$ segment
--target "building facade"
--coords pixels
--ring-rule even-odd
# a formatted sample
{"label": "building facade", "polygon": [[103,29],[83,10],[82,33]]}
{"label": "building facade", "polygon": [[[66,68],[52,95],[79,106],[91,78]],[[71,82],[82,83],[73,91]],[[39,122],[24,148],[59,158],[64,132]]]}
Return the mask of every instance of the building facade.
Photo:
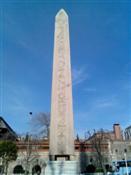
{"label": "building facade", "polygon": [[[29,171],[30,175],[31,174],[35,173],[44,175],[47,164],[49,160],[49,144],[48,140],[43,140],[39,141],[21,141],[17,142],[17,145],[19,149],[18,153],[18,157],[17,160],[10,163],[8,173],[11,174],[19,174],[25,171]],[[121,160],[131,160],[131,142],[123,140],[123,141],[115,141],[108,140],[108,142],[106,142],[101,145],[102,149],[102,153],[104,158],[104,164],[107,165],[112,165],[112,162],[115,162]],[[75,141],[75,153],[74,160],[80,161],[79,162],[79,164],[81,172],[84,172],[89,164],[92,164],[97,167],[99,166],[98,155],[92,144],[90,142],[80,141]]]}
{"label": "building facade", "polygon": [[131,140],[131,126],[130,126],[126,128],[124,132],[125,138],[125,140]]}
{"label": "building facade", "polygon": [[[38,140],[32,139],[29,137],[25,139],[16,139],[18,138],[15,133],[15,137],[13,137],[9,137],[9,141],[12,138],[12,141],[16,142],[18,149],[18,156],[16,161],[10,162],[8,170],[8,174],[22,174],[26,171],[30,174],[40,174],[44,175],[45,174],[45,170],[49,160],[49,141],[48,139]],[[103,132],[104,138],[103,136],[104,139],[101,143],[101,147],[102,153],[104,160],[104,164],[107,165],[107,164],[112,165],[112,161],[113,162],[121,160],[131,160],[131,141],[129,140],[124,140],[121,134],[121,132],[120,125],[116,124],[113,127],[113,131],[105,132]],[[94,146],[90,140],[94,138],[100,137],[100,132],[96,132],[95,135],[93,135],[91,139],[86,139],[88,140],[80,140],[78,139],[74,141],[74,151],[75,149],[74,160],[75,160],[79,162],[80,171],[82,172],[85,171],[87,166],[91,164],[92,164],[97,167],[99,164],[97,151],[94,148]],[[6,123],[4,119],[2,119],[1,122],[1,128],[7,128],[7,129],[11,136],[13,135],[14,136],[14,133],[10,126]],[[2,138],[4,138],[0,140],[5,140],[6,132],[2,133]],[[2,166],[2,162],[0,162],[0,167]]]}

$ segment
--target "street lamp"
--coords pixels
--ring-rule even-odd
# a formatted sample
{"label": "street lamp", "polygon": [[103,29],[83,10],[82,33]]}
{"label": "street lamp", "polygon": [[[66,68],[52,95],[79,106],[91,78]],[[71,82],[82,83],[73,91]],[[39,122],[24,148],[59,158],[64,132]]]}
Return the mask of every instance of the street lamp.
{"label": "street lamp", "polygon": [[125,160],[126,170],[127,175],[129,175],[127,162],[127,157],[126,152],[125,150],[124,156]]}
{"label": "street lamp", "polygon": [[[30,158],[30,140],[31,136],[28,132],[27,135],[27,141],[26,139],[27,143],[26,156],[26,165],[25,174],[29,174],[29,170],[30,164],[29,160]],[[31,117],[32,113],[33,112],[29,112],[30,117]]]}

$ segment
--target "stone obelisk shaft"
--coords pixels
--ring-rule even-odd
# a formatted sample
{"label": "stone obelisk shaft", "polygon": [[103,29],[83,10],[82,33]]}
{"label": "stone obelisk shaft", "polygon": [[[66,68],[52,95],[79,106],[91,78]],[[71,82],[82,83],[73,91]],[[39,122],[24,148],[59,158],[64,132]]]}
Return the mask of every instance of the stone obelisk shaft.
{"label": "stone obelisk shaft", "polygon": [[57,13],[55,20],[55,29],[54,50],[53,68],[52,89],[51,110],[50,136],[50,155],[53,156],[61,156],[68,155],[70,156],[74,154],[74,134],[73,117],[72,96],[72,87],[71,74],[70,53],[69,32],[68,16],[67,16],[66,12],[62,9]]}

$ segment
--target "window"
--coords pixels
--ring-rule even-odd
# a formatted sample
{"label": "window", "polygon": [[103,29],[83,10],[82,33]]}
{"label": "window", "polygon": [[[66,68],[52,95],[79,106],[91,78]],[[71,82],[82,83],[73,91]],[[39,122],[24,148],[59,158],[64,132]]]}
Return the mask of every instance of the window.
{"label": "window", "polygon": [[39,165],[35,165],[32,169],[32,175],[37,175],[35,174],[40,175],[41,173],[41,167]]}
{"label": "window", "polygon": [[115,150],[116,154],[118,151],[116,148]]}
{"label": "window", "polygon": [[14,174],[24,174],[24,170],[22,166],[20,165],[16,165],[18,166],[15,166],[13,173]]}
{"label": "window", "polygon": [[124,152],[127,153],[127,149],[124,149]]}

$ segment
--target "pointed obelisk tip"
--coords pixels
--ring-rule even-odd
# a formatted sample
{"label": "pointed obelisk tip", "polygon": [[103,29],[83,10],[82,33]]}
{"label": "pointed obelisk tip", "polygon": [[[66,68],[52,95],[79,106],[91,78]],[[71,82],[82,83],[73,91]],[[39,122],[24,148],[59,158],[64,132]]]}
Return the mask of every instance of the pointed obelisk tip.
{"label": "pointed obelisk tip", "polygon": [[68,16],[65,10],[64,9],[60,9],[56,15],[56,19],[57,18],[62,16],[63,17],[68,17]]}

